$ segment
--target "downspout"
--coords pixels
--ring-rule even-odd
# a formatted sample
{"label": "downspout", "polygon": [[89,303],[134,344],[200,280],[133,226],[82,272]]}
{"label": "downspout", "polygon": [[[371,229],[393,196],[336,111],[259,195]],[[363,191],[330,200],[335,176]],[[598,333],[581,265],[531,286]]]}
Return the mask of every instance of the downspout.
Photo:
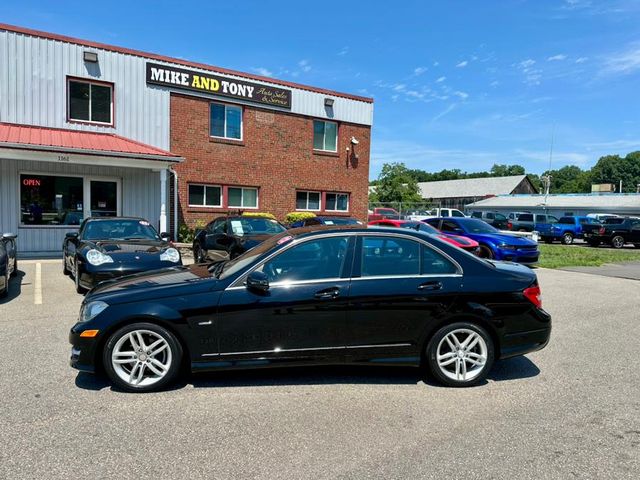
{"label": "downspout", "polygon": [[177,242],[178,240],[178,233],[179,229],[178,222],[178,174],[173,168],[173,164],[169,168],[173,175],[174,183],[174,203],[173,207],[174,223],[174,241]]}

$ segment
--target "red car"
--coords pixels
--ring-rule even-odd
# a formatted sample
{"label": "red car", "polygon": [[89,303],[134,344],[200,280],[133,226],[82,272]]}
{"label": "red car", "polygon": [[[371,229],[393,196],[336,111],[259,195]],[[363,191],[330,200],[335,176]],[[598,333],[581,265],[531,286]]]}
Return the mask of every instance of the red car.
{"label": "red car", "polygon": [[467,237],[454,235],[445,235],[435,228],[428,224],[422,222],[406,220],[383,219],[381,220],[370,221],[367,225],[376,226],[382,226],[404,228],[411,229],[437,236],[440,239],[446,242],[463,249],[472,253],[477,254],[479,243],[474,240]]}

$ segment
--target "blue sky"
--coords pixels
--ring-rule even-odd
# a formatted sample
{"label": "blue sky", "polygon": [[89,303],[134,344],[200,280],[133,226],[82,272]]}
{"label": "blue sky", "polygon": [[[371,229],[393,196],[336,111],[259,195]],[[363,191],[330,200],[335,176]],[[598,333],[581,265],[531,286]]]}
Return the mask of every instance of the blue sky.
{"label": "blue sky", "polygon": [[369,96],[375,99],[372,141],[371,178],[376,178],[383,162],[401,161],[411,167],[432,171],[455,168],[470,171],[489,169],[493,163],[519,163],[535,174],[547,169],[552,131],[556,130],[552,169],[571,164],[589,168],[603,154],[621,154],[640,149],[640,0],[389,1],[344,1],[302,2],[282,1],[110,2],[110,7],[96,2],[40,2],[24,0],[4,3],[0,21],[222,66],[336,90]]}

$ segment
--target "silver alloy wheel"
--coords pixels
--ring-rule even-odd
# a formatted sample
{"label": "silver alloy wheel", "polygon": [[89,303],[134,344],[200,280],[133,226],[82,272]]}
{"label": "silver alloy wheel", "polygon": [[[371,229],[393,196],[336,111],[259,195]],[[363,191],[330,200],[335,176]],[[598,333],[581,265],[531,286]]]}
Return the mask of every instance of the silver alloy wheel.
{"label": "silver alloy wheel", "polygon": [[612,243],[615,248],[621,248],[624,246],[625,242],[623,237],[619,236],[615,236],[612,240]]}
{"label": "silver alloy wheel", "polygon": [[111,356],[112,367],[118,377],[128,384],[135,387],[153,385],[162,379],[170,369],[173,358],[171,349],[166,339],[159,334],[150,330],[135,330],[128,332],[119,339],[113,349]]}
{"label": "silver alloy wheel", "polygon": [[566,245],[571,244],[573,241],[573,236],[570,234],[568,233],[564,235],[563,240]]}
{"label": "silver alloy wheel", "polygon": [[456,381],[471,381],[480,375],[484,369],[486,365],[488,354],[487,344],[481,335],[477,332],[470,329],[462,328],[451,331],[442,339],[438,345],[436,353],[436,359],[438,367],[444,376]]}

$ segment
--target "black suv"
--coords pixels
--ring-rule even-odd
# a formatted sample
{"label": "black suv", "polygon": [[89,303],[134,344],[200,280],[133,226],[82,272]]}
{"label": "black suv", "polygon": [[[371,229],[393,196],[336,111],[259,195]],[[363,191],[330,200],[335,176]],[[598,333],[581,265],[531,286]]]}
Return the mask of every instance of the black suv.
{"label": "black suv", "polygon": [[636,248],[640,248],[640,218],[632,217],[617,217],[606,219],[600,229],[589,233],[585,232],[584,237],[590,245],[595,247],[603,243],[609,244],[615,248],[621,248],[628,243],[633,243]]}

